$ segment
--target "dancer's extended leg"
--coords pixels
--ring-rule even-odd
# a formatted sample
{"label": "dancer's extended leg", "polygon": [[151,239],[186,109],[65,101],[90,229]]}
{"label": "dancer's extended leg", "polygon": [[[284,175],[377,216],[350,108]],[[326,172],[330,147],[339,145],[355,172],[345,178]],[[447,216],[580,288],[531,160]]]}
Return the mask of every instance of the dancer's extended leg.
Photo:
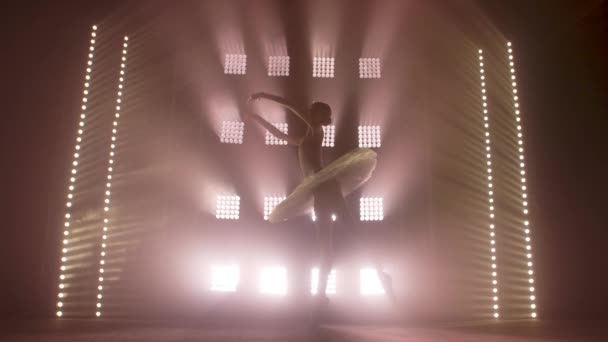
{"label": "dancer's extended leg", "polygon": [[319,248],[319,279],[317,292],[318,300],[327,302],[326,291],[327,285],[329,274],[330,274],[333,262],[333,222],[330,215],[324,213],[317,217],[317,237]]}
{"label": "dancer's extended leg", "polygon": [[339,206],[339,219],[341,219],[344,225],[353,237],[357,246],[360,250],[373,265],[375,268],[384,290],[392,303],[396,305],[396,298],[393,287],[392,278],[388,273],[383,270],[383,267],[379,257],[372,251],[364,245],[364,239],[357,226],[356,222],[352,216],[345,203],[343,198]]}

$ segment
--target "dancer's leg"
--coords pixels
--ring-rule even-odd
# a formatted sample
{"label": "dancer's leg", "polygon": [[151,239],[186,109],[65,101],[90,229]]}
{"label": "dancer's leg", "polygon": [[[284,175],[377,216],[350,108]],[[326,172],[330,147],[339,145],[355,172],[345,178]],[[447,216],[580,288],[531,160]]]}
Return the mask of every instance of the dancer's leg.
{"label": "dancer's leg", "polygon": [[324,213],[317,217],[317,238],[319,246],[319,279],[317,293],[318,298],[323,301],[327,301],[326,290],[329,274],[330,274],[333,262],[333,222],[330,214]]}
{"label": "dancer's leg", "polygon": [[388,273],[384,271],[380,258],[372,251],[364,245],[364,240],[356,222],[347,207],[343,198],[342,199],[339,205],[339,218],[352,236],[358,249],[364,254],[366,259],[375,267],[377,274],[385,292],[393,304],[396,304],[396,297],[393,289],[392,278]]}

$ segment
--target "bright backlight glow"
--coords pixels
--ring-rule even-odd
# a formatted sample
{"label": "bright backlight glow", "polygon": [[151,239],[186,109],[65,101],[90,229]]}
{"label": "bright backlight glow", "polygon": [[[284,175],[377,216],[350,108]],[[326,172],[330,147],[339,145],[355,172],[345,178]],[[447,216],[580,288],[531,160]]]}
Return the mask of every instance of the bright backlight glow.
{"label": "bright backlight glow", "polygon": [[218,292],[236,292],[239,282],[239,269],[238,265],[233,264],[231,265],[215,265],[211,266],[211,291]]}
{"label": "bright backlight glow", "polygon": [[384,219],[383,202],[383,197],[361,197],[360,200],[360,221],[381,221]]}
{"label": "bright backlight glow", "polygon": [[216,218],[219,219],[227,219],[234,220],[239,219],[240,197],[232,195],[227,196],[225,195],[217,195]]}
{"label": "bright backlight glow", "polygon": [[261,269],[260,277],[259,282],[259,287],[260,293],[264,294],[279,295],[285,295],[287,292],[287,270],[283,267],[266,267]]}
{"label": "bright backlight glow", "polygon": [[380,126],[358,126],[358,130],[359,148],[376,148],[381,147],[381,139]]}
{"label": "bright backlight glow", "polygon": [[[337,290],[336,283],[336,273],[335,269],[332,269],[328,277],[325,293],[329,295],[331,294],[335,294]],[[318,291],[319,281],[319,268],[313,268],[311,272],[311,294],[316,295]]]}
{"label": "bright backlight glow", "polygon": [[377,273],[376,269],[370,268],[365,268],[360,270],[360,291],[361,295],[367,296],[371,296],[384,294],[384,289],[380,280]]}

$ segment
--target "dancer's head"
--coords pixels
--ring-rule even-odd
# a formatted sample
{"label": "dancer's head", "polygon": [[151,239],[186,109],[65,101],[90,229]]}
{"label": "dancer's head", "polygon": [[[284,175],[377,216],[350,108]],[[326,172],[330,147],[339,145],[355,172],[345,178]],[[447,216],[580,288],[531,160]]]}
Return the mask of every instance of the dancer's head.
{"label": "dancer's head", "polygon": [[332,123],[331,114],[331,109],[329,105],[323,102],[315,102],[311,104],[309,112],[310,112],[310,120],[313,125],[328,125]]}

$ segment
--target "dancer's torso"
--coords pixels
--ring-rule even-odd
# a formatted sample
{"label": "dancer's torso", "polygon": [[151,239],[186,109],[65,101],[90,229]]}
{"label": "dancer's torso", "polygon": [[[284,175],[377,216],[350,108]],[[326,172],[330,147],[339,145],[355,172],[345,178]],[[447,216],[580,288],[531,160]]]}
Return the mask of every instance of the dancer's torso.
{"label": "dancer's torso", "polygon": [[[311,176],[323,168],[324,164],[322,155],[323,127],[319,127],[308,131],[299,146],[298,153],[300,164],[305,177]],[[339,184],[336,179],[330,179],[313,190],[314,198],[314,210],[320,222],[326,222],[330,220],[332,213],[337,213],[335,206],[343,202],[342,192]]]}
{"label": "dancer's torso", "polygon": [[[298,148],[298,156],[300,160],[300,166],[305,177],[309,177],[323,168],[323,156],[321,147],[323,142],[323,127],[318,127],[309,132],[304,137]],[[336,213],[335,206],[343,201],[340,186],[334,178],[325,182],[317,188],[313,190],[314,198],[314,210],[321,223],[329,221],[332,213]]]}
{"label": "dancer's torso", "polygon": [[301,168],[305,177],[309,176],[320,170],[323,166],[322,157],[322,151],[321,147],[323,139],[323,131],[321,126],[308,131],[308,133],[304,137],[298,148],[298,155]]}

